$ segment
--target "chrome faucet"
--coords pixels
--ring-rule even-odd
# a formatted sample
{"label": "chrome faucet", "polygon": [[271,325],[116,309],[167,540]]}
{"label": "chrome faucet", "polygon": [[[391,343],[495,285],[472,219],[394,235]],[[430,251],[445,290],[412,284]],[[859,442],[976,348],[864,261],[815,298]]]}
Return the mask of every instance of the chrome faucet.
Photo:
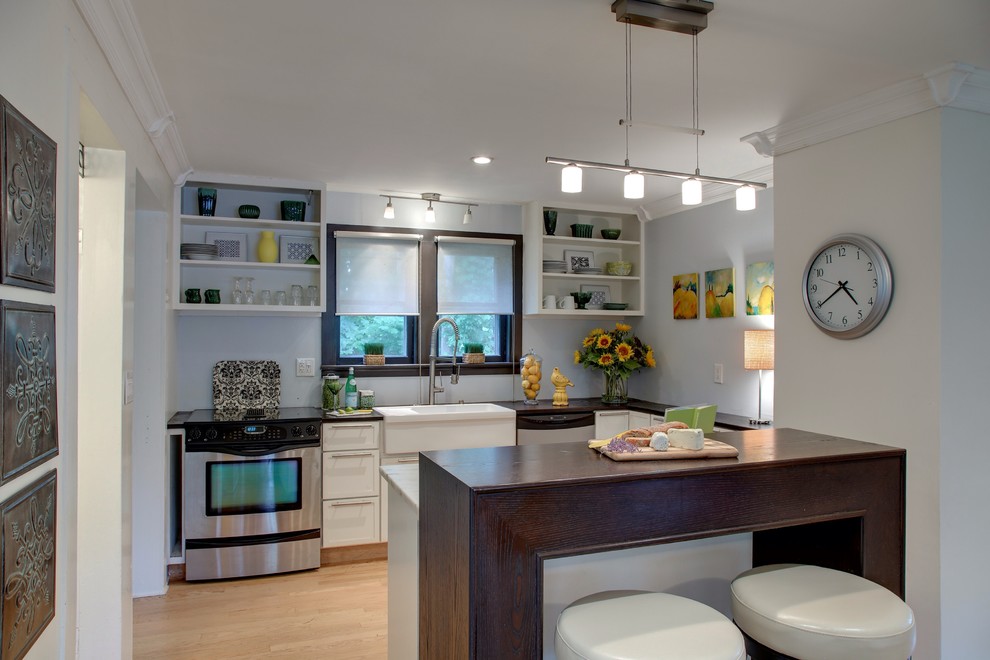
{"label": "chrome faucet", "polygon": [[457,384],[459,379],[459,366],[456,359],[456,352],[459,341],[459,330],[455,321],[448,317],[442,317],[436,321],[431,331],[429,365],[428,405],[435,405],[435,393],[443,392],[445,388],[436,386],[436,364],[438,360],[438,342],[439,328],[443,323],[447,323],[454,329],[454,347],[451,362],[454,367],[451,372],[450,379],[451,384]]}

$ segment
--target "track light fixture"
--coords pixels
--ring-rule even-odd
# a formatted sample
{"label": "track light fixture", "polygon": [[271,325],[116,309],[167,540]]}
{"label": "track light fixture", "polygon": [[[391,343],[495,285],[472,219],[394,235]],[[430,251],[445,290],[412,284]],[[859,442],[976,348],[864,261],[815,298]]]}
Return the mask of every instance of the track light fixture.
{"label": "track light fixture", "polygon": [[427,201],[428,205],[424,215],[424,221],[428,223],[436,223],[436,213],[433,207],[433,203],[444,204],[453,204],[467,207],[463,217],[463,224],[469,224],[473,218],[471,210],[471,206],[478,206],[477,203],[470,202],[441,200],[439,193],[427,192],[429,193],[423,193],[418,196],[392,195],[381,194],[380,197],[386,198],[387,202],[384,213],[384,218],[389,219],[395,219],[395,210],[392,203],[393,198],[399,199],[418,200]]}
{"label": "track light fixture", "polygon": [[[645,194],[645,175],[682,179],[682,204],[693,205],[703,203],[702,183],[713,183],[737,186],[737,210],[752,210],[755,206],[755,191],[768,188],[766,183],[703,175],[700,170],[699,139],[705,132],[699,128],[699,66],[698,33],[707,27],[707,16],[714,4],[705,0],[694,0],[690,4],[679,0],[616,0],[611,7],[619,22],[626,22],[626,116],[618,122],[625,130],[625,160],[623,165],[546,156],[545,163],[564,165],[561,174],[561,192],[579,194],[582,190],[582,169],[610,170],[625,173],[623,184],[624,197],[628,199],[642,199]],[[632,71],[631,26],[635,24],[692,35],[692,128],[686,128],[641,122],[637,123],[695,135],[696,166],[693,174],[689,173],[631,166],[629,159],[629,129],[632,125]]]}

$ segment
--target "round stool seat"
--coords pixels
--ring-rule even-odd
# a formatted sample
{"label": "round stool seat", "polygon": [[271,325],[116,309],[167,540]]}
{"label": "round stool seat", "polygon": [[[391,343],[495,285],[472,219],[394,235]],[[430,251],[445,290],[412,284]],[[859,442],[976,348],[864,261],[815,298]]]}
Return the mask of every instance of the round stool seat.
{"label": "round stool seat", "polygon": [[746,658],[744,640],[738,629],[725,617],[716,610],[699,602],[671,594],[639,591],[609,591],[593,594],[571,603],[559,616],[556,629],[555,649],[558,660],[632,660],[636,659],[669,660],[708,659],[742,660]]}
{"label": "round stool seat", "polygon": [[897,596],[874,582],[848,573],[814,566],[781,564],[755,568],[738,576],[731,584],[732,613],[736,624],[753,640],[780,653],[804,659],[841,657],[886,660],[905,660],[911,656],[915,642],[915,624],[912,609]]}

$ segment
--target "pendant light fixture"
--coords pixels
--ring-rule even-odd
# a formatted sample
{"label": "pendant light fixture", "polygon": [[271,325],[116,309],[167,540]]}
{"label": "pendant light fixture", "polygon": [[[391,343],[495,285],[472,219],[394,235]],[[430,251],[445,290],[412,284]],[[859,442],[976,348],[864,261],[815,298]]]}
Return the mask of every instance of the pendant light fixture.
{"label": "pendant light fixture", "polygon": [[[625,33],[626,111],[624,126],[625,132],[625,165],[629,167],[629,130],[632,120],[632,102],[631,23],[626,22]],[[642,199],[645,194],[645,176],[635,170],[627,173],[624,178],[623,192],[626,199]]]}
{"label": "pendant light fixture", "polygon": [[574,163],[569,163],[562,169],[561,176],[561,191],[567,193],[578,193],[582,192],[582,170]]}
{"label": "pendant light fixture", "polygon": [[390,196],[388,199],[383,215],[384,219],[395,219],[395,212]]}
{"label": "pendant light fixture", "polygon": [[463,224],[470,224],[472,218],[472,214],[470,206],[467,206],[466,210],[463,217]]}
{"label": "pendant light fixture", "polygon": [[436,223],[436,217],[435,212],[432,206],[432,201],[430,201],[424,215],[424,221],[428,223]]}
{"label": "pendant light fixture", "polygon": [[[692,36],[692,126],[694,130],[696,159],[695,175],[700,175],[699,141],[701,136],[698,134],[699,120],[698,101],[699,97],[698,90],[699,75],[698,71],[698,31],[693,31]],[[699,179],[692,177],[682,182],[682,205],[699,205],[702,201],[702,183]]]}
{"label": "pendant light fixture", "polygon": [[[561,173],[561,191],[567,193],[581,193],[583,169],[605,170],[624,173],[623,194],[627,199],[639,199],[645,196],[645,175],[678,179],[682,181],[682,204],[693,205],[703,203],[702,183],[713,183],[737,186],[737,210],[750,210],[755,207],[755,190],[768,188],[767,183],[704,175],[700,171],[699,137],[705,133],[699,126],[699,64],[698,33],[707,27],[707,15],[713,8],[713,3],[706,0],[616,0],[611,7],[618,21],[626,23],[626,117],[619,121],[626,129],[626,157],[623,165],[548,156],[544,162],[563,166]],[[695,135],[696,166],[693,173],[631,166],[628,156],[628,130],[632,123],[631,28],[632,24],[692,35],[692,127],[675,127],[649,122],[638,123]]]}
{"label": "pendant light fixture", "polygon": [[736,193],[736,210],[745,211],[754,210],[756,205],[756,189],[748,185],[737,188]]}

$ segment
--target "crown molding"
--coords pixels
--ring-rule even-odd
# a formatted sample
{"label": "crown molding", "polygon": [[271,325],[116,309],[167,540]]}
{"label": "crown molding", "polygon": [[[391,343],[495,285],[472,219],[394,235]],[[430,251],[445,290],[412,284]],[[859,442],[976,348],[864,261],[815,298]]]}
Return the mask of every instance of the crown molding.
{"label": "crown molding", "polygon": [[771,157],[830,140],[915,114],[940,107],[952,107],[990,114],[990,72],[960,63],[950,63],[925,75],[880,89],[793,121],[741,137],[740,141],[748,143],[761,155]]}
{"label": "crown molding", "polygon": [[[682,212],[735,198],[736,185],[707,183],[703,185],[703,201],[701,205],[688,207],[682,204],[680,194],[671,196],[652,202],[645,206],[637,207],[637,213],[643,221],[648,221]],[[741,173],[736,176],[730,177],[749,181],[765,183],[772,188],[773,184],[773,168],[772,163],[759,168]]]}
{"label": "crown molding", "polygon": [[159,80],[149,57],[145,43],[129,0],[75,0],[76,5],[108,61],[113,72],[172,180],[178,184],[189,174],[191,168]]}

